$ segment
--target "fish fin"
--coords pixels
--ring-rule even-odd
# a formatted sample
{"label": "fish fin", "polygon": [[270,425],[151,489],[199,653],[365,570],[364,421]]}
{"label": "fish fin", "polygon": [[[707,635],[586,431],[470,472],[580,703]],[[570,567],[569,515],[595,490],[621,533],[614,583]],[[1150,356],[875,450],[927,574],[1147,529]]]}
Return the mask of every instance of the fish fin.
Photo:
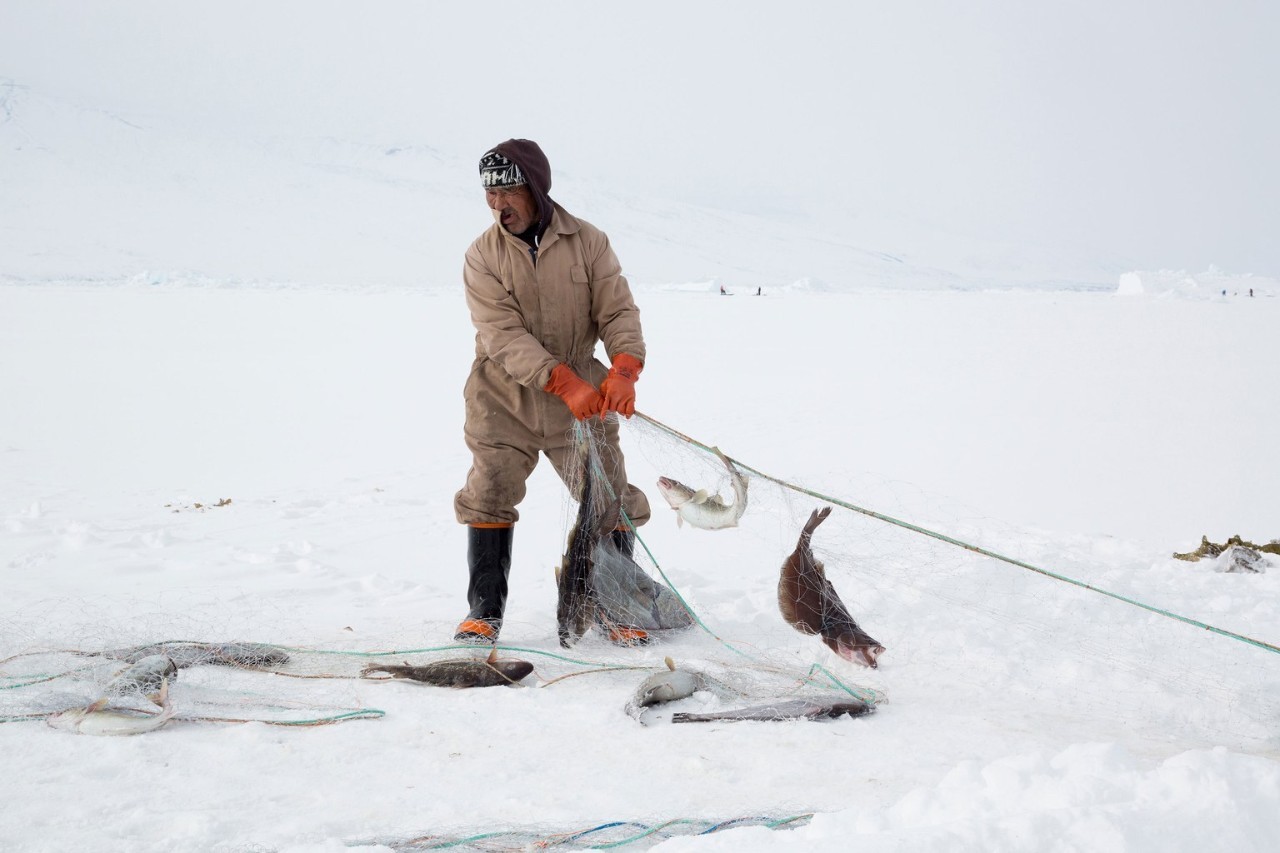
{"label": "fish fin", "polygon": [[778,601],[781,614],[787,623],[794,626],[797,621],[794,602],[787,596],[780,594]]}
{"label": "fish fin", "polygon": [[706,488],[700,488],[693,494],[688,502],[697,505],[705,503],[712,497]]}
{"label": "fish fin", "polygon": [[811,635],[817,633],[816,629],[810,625],[808,620],[802,616],[799,610],[799,602],[789,597],[779,596],[779,607],[784,620],[799,632]]}
{"label": "fish fin", "polygon": [[146,694],[146,698],[154,704],[162,708],[164,708],[168,701],[168,692],[169,680],[166,676],[162,681],[161,687],[155,693]]}
{"label": "fish fin", "polygon": [[664,662],[670,671],[676,671],[676,665],[671,657],[668,656],[664,658]]}
{"label": "fish fin", "polygon": [[778,599],[779,609],[785,621],[799,632],[811,635],[819,632],[820,618],[819,620],[820,603],[813,600],[813,592],[805,584],[806,578],[799,577],[795,566],[789,561],[784,564],[778,590]]}
{"label": "fish fin", "polygon": [[683,516],[677,513],[677,525],[678,529],[682,528],[684,521]]}
{"label": "fish fin", "polygon": [[106,697],[102,697],[89,704],[83,710],[85,714],[94,713],[103,710],[108,704],[110,700]]}
{"label": "fish fin", "polygon": [[489,665],[494,665],[498,660],[497,652],[498,652],[496,644],[492,649],[486,660]]}

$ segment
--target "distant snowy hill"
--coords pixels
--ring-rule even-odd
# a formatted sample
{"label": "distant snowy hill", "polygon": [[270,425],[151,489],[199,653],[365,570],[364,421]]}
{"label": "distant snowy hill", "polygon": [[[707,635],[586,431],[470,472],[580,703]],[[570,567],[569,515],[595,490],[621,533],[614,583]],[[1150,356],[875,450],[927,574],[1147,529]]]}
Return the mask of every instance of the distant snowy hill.
{"label": "distant snowy hill", "polygon": [[[258,136],[172,114],[126,114],[43,93],[14,80],[0,78],[0,189],[6,201],[0,212],[0,278],[13,281],[134,279],[217,281],[357,286],[452,286],[458,282],[463,249],[490,221],[474,180],[476,152],[441,151],[430,139],[365,139],[301,136]],[[1120,259],[1099,259],[1051,248],[982,242],[860,210],[788,210],[767,196],[752,201],[753,210],[719,210],[645,196],[611,184],[606,176],[556,171],[552,196],[608,231],[631,279],[640,287],[714,280],[736,290],[899,288],[961,288],[1016,287],[1111,289],[1128,266]]]}

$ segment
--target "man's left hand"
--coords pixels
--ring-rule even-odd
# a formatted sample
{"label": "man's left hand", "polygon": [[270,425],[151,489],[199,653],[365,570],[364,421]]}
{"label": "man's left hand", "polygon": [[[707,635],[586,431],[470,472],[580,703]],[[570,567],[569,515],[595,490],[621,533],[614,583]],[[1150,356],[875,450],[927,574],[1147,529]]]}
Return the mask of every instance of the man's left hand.
{"label": "man's left hand", "polygon": [[628,418],[634,414],[636,397],[635,392],[635,384],[644,365],[637,359],[625,353],[620,353],[614,357],[612,366],[607,376],[601,384],[600,391],[604,400],[604,411],[615,411]]}

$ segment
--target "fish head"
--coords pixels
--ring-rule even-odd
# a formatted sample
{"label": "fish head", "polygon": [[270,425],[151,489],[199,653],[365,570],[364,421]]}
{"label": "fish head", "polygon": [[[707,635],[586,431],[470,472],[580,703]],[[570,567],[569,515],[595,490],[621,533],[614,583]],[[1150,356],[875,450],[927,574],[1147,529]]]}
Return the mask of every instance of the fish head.
{"label": "fish head", "polygon": [[144,674],[149,677],[156,680],[164,678],[176,678],[178,669],[174,661],[166,654],[154,654],[146,657],[137,662],[133,668],[140,675]]}
{"label": "fish head", "polygon": [[496,660],[491,662],[491,666],[495,669],[505,678],[514,683],[522,680],[533,672],[534,665],[527,661],[510,659],[508,660]]}
{"label": "fish head", "polygon": [[696,491],[676,480],[664,476],[658,478],[657,485],[660,493],[672,509],[677,509],[693,498]]}
{"label": "fish head", "polygon": [[838,636],[831,640],[827,641],[828,646],[841,657],[851,662],[872,668],[878,668],[877,658],[885,651],[885,647],[868,638],[858,638],[850,634]]}
{"label": "fish head", "polygon": [[513,683],[522,680],[530,674],[534,668],[532,663],[516,659],[498,659],[498,649],[496,643],[485,660],[488,666]]}

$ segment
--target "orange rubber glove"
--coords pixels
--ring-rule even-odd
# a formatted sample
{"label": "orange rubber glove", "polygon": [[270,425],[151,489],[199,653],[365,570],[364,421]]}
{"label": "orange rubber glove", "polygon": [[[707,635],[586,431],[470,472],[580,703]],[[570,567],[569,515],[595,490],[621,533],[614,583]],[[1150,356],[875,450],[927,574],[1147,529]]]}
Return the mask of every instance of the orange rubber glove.
{"label": "orange rubber glove", "polygon": [[567,364],[559,363],[552,371],[544,391],[555,394],[563,399],[576,419],[583,420],[602,413],[603,399],[596,387],[581,379]]}
{"label": "orange rubber glove", "polygon": [[614,357],[612,367],[599,389],[603,397],[603,412],[614,411],[628,418],[634,414],[636,401],[635,384],[643,368],[643,364],[637,359],[627,353],[620,353]]}

